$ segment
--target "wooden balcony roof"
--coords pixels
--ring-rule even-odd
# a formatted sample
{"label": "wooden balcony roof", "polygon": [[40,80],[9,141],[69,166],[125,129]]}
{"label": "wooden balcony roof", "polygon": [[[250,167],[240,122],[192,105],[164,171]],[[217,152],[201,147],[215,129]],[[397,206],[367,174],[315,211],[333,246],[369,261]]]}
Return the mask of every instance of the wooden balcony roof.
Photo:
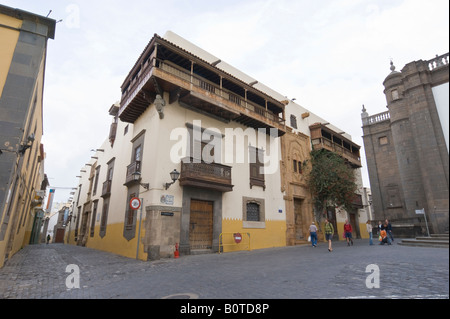
{"label": "wooden balcony roof", "polygon": [[[183,104],[224,119],[228,121],[234,120],[248,126],[258,128],[277,128],[279,137],[285,133],[284,104],[224,71],[194,55],[182,48],[162,38],[155,34],[126,78],[122,86],[122,97],[119,116],[125,122],[134,122],[154,100],[157,94],[162,95],[162,91],[170,93],[170,104],[177,100]],[[281,113],[283,118],[279,118]]]}
{"label": "wooden balcony roof", "polygon": [[346,138],[341,134],[336,132],[329,128],[325,125],[321,123],[315,123],[309,127],[311,134],[311,141],[314,149],[320,149],[322,148],[338,154],[348,161],[353,167],[362,167],[361,163],[360,152],[361,147],[347,138]]}

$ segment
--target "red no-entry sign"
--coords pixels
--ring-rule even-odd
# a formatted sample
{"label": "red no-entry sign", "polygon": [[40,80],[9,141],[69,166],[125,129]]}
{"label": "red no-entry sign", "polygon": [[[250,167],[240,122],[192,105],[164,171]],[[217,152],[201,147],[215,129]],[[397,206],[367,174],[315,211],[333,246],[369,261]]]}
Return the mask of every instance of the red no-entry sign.
{"label": "red no-entry sign", "polygon": [[233,233],[234,239],[237,245],[238,244],[242,241],[242,235],[239,233],[234,233],[234,235]]}
{"label": "red no-entry sign", "polygon": [[139,198],[132,198],[130,201],[130,208],[134,210],[136,210],[140,208],[141,204],[141,202]]}

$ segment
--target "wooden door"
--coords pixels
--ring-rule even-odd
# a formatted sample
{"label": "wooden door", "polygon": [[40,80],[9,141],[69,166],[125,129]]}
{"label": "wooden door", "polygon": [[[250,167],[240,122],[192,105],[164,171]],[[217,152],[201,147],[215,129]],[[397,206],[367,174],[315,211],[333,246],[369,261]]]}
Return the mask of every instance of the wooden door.
{"label": "wooden door", "polygon": [[202,249],[212,249],[213,231],[213,202],[204,201],[196,200],[191,200],[190,213],[190,234],[189,232],[190,246],[191,250]]}
{"label": "wooden door", "polygon": [[302,208],[303,200],[298,199],[294,198],[294,206],[295,226],[295,239],[298,240],[305,240],[305,238],[303,230],[304,226],[303,219]]}
{"label": "wooden door", "polygon": [[81,226],[80,233],[77,243],[77,245],[82,246],[86,246],[87,234],[88,224],[89,216],[89,212],[84,212],[82,216],[81,222]]}
{"label": "wooden door", "polygon": [[64,241],[65,229],[57,229],[55,237],[53,242],[56,243],[64,243]]}

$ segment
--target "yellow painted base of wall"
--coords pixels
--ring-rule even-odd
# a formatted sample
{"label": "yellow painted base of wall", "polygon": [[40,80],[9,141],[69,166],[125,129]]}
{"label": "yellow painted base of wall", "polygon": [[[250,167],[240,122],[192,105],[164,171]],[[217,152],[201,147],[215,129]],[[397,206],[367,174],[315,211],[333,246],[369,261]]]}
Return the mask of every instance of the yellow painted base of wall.
{"label": "yellow painted base of wall", "polygon": [[[360,223],[359,226],[360,233],[361,237],[361,239],[368,239],[369,237],[369,235],[367,231],[366,224],[364,223]],[[344,228],[344,222],[337,222],[337,229],[339,237],[339,240],[345,240],[347,239],[343,238]],[[354,231],[353,229],[354,234],[356,233],[355,229]],[[324,225],[323,223],[322,228]],[[354,237],[355,239],[355,236]]]}
{"label": "yellow painted base of wall", "polygon": [[369,233],[367,231],[367,227],[365,223],[361,223],[359,224],[361,237],[363,239],[369,239]]}
{"label": "yellow painted base of wall", "polygon": [[[222,219],[222,244],[223,252],[229,252],[251,250],[286,246],[286,221],[265,221],[265,228],[243,228],[243,220],[227,219]],[[95,227],[94,237],[89,237],[87,242],[86,247],[113,253],[130,258],[136,258],[137,238],[138,230],[136,226],[136,237],[129,241],[123,237],[123,222],[116,224],[108,224],[105,237],[101,238],[99,235],[99,226]],[[138,259],[147,261],[147,254],[144,250],[143,239],[145,235],[145,230],[142,226],[141,233],[141,239],[139,249]],[[65,239],[65,243],[76,245],[74,237],[74,232],[72,229]],[[337,222],[339,240],[346,240],[342,238],[344,222]],[[362,238],[369,238],[365,224],[360,224],[360,232]],[[242,236],[242,242],[237,245],[234,239],[233,233],[240,233]],[[143,220],[142,225],[145,225]],[[324,225],[321,225],[322,229]]]}
{"label": "yellow painted base of wall", "polygon": [[[26,246],[28,245],[31,233],[27,231],[22,227],[19,232],[14,235],[13,242],[11,248],[11,249],[8,254],[8,259],[11,259],[15,254]],[[5,256],[8,243],[8,240],[10,236],[10,231],[12,230],[6,231],[5,240],[1,241],[0,244],[0,268],[4,267],[5,261]]]}
{"label": "yellow painted base of wall", "polygon": [[[258,228],[243,228],[243,220],[222,219],[222,228],[223,236],[222,234],[223,252],[227,252],[249,250],[249,245],[251,250],[275,247],[282,247],[286,246],[286,221],[265,221],[265,228],[260,229]],[[242,242],[236,245],[233,235],[235,233],[240,233],[242,236]]]}
{"label": "yellow painted base of wall", "polygon": [[[120,223],[116,224],[107,224],[106,234],[102,239],[99,235],[100,226],[96,226],[93,237],[89,236],[86,245],[86,247],[100,250],[116,254],[130,258],[136,258],[138,226],[136,229],[136,234],[134,238],[129,241],[123,237],[124,223]],[[145,234],[144,226],[141,229],[141,238],[139,248],[138,259],[145,261],[147,261],[147,254],[144,250],[143,239]],[[69,244],[76,245],[74,235],[74,231],[72,230],[69,235]],[[142,220],[142,225],[145,223]]]}
{"label": "yellow painted base of wall", "polygon": [[4,240],[5,241],[0,241],[0,269],[4,266],[5,258],[5,251],[6,241]]}

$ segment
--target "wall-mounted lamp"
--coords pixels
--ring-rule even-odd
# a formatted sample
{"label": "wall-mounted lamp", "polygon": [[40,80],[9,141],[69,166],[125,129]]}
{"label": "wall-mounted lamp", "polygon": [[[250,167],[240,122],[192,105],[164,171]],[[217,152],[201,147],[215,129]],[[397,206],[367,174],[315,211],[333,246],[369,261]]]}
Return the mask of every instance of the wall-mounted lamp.
{"label": "wall-mounted lamp", "polygon": [[177,181],[180,175],[180,174],[175,168],[170,174],[171,180],[172,178],[172,183],[165,183],[164,185],[166,191],[172,184],[173,184]]}
{"label": "wall-mounted lamp", "polygon": [[149,183],[141,183],[141,173],[139,172],[134,172],[132,175],[133,181],[137,182],[138,183],[144,188],[147,190],[149,190],[150,186],[149,187]]}
{"label": "wall-mounted lamp", "polygon": [[25,144],[21,144],[19,147],[18,151],[19,155],[24,155],[25,151],[31,147],[35,139],[35,137],[34,132],[27,137],[27,142]]}

